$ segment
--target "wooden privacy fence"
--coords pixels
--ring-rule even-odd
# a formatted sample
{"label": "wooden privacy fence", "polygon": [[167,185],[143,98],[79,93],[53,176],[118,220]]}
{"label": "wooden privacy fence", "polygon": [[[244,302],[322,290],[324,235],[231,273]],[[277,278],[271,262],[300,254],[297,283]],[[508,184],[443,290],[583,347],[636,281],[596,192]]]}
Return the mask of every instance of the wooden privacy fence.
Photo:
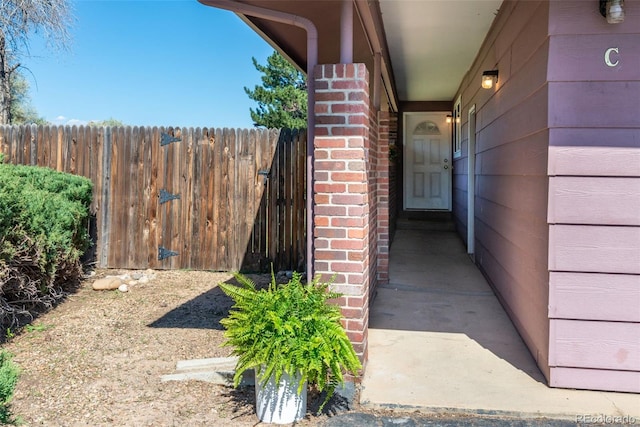
{"label": "wooden privacy fence", "polygon": [[304,266],[305,246],[305,182],[306,132],[283,130],[140,127],[32,126],[0,126],[0,149],[8,163],[43,166],[90,178],[94,184],[93,214],[96,239],[95,255],[98,266],[104,268],[127,268],[266,271],[272,263],[276,270],[300,269]]}

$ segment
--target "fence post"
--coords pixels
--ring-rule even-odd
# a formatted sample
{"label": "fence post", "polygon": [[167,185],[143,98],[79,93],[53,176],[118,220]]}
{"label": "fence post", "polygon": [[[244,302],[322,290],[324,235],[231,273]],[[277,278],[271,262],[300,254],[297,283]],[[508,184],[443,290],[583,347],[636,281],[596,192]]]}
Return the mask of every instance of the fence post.
{"label": "fence post", "polygon": [[103,140],[102,149],[102,178],[101,197],[102,203],[100,207],[101,226],[100,235],[100,253],[99,266],[104,268],[108,265],[108,261],[110,234],[110,224],[111,216],[109,215],[110,205],[111,158],[112,135],[110,127],[102,127]]}

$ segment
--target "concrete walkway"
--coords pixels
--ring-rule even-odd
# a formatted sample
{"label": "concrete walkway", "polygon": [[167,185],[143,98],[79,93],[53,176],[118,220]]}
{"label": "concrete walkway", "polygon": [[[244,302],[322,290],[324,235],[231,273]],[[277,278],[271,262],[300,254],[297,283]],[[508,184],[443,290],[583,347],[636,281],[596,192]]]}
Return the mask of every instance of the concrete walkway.
{"label": "concrete walkway", "polygon": [[438,412],[512,416],[529,418],[542,417],[587,422],[601,420],[593,417],[618,417],[618,424],[640,424],[640,395],[634,394],[559,389],[549,388],[520,337],[484,278],[466,254],[462,242],[455,232],[401,229],[396,232],[390,255],[390,284],[378,288],[370,313],[369,359],[362,386],[360,401],[365,408],[403,408],[429,413]]}

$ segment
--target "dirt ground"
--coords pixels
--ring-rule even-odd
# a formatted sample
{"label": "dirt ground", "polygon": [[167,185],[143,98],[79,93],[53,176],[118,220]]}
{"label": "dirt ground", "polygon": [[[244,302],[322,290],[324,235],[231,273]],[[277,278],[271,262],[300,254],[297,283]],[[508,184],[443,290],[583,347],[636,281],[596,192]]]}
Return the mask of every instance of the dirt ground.
{"label": "dirt ground", "polygon": [[[179,360],[230,356],[231,348],[221,346],[224,340],[219,320],[226,315],[233,302],[216,287],[218,283],[232,279],[230,274],[192,271],[154,271],[150,283],[131,285],[128,292],[92,290],[91,285],[96,278],[128,272],[103,270],[83,283],[79,290],[54,309],[38,318],[22,332],[2,346],[15,355],[14,359],[22,371],[11,408],[13,414],[20,417],[26,426],[252,426],[259,423],[254,413],[254,391],[252,387],[235,390],[231,388],[200,381],[161,381],[161,376],[173,373]],[[319,426],[326,419],[326,415],[315,416],[309,413],[300,426]],[[268,276],[249,276],[258,282],[268,280]]]}

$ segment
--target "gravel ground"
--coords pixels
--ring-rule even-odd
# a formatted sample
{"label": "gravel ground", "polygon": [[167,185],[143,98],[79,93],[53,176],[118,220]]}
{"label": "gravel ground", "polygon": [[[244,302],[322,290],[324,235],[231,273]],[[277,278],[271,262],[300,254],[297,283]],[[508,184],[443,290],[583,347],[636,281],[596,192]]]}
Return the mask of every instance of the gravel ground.
{"label": "gravel ground", "polygon": [[[103,270],[87,280],[79,290],[54,309],[38,318],[20,334],[2,346],[15,355],[14,359],[22,371],[11,408],[13,413],[21,418],[26,426],[254,426],[258,422],[254,412],[254,391],[252,387],[235,390],[231,388],[198,381],[176,382],[160,382],[161,375],[173,373],[179,360],[230,356],[231,348],[220,347],[224,340],[219,320],[227,314],[232,302],[216,285],[232,277],[224,273],[185,271],[154,271],[150,283],[130,285],[128,292],[92,290],[91,285],[96,278],[128,272]],[[309,415],[299,425],[314,426],[322,424],[326,417]],[[269,276],[250,276],[258,283],[269,280]]]}

